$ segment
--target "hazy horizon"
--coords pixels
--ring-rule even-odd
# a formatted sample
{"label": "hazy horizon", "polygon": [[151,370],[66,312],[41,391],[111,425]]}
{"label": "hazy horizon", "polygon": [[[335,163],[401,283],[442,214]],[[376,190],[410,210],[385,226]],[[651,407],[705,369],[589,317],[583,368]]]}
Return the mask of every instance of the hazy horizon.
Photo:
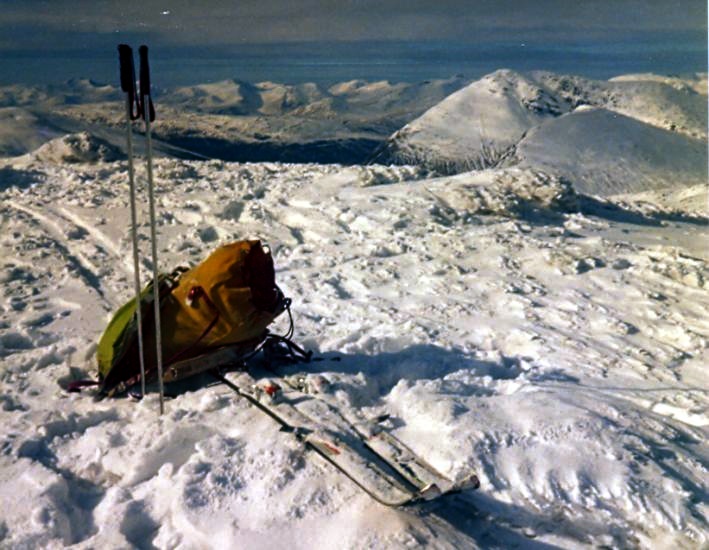
{"label": "hazy horizon", "polygon": [[[648,33],[642,37],[615,43],[603,41],[556,44],[528,44],[521,42],[470,44],[442,41],[399,41],[317,42],[252,44],[222,48],[203,48],[164,46],[150,47],[154,86],[167,87],[233,79],[255,82],[268,80],[290,83],[314,82],[325,84],[355,79],[412,82],[462,75],[472,80],[502,67],[520,71],[543,70],[605,79],[620,74],[639,72],[654,72],[660,74],[679,74],[706,71],[706,42],[699,36],[679,36],[675,33]],[[29,85],[58,84],[71,79],[86,78],[105,83],[117,84],[117,55],[115,46],[108,46],[95,50],[28,50],[6,53],[0,60],[0,85],[23,84]],[[133,42],[136,49],[140,42]]]}

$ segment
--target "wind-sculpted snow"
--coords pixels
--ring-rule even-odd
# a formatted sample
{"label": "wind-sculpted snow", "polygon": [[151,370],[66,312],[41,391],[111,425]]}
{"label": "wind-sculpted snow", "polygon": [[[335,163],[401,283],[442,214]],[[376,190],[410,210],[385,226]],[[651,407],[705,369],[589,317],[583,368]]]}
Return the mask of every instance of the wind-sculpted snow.
{"label": "wind-sculpted snow", "polygon": [[[430,463],[454,479],[474,469],[482,481],[481,489],[429,505],[399,510],[383,508],[226,387],[199,378],[168,389],[167,414],[159,418],[155,392],[139,403],[126,399],[92,401],[91,392],[66,394],[60,384],[95,374],[95,345],[112,311],[132,295],[126,162],[58,163],[31,156],[0,168],[0,283],[0,496],[0,547],[78,547],[239,548],[267,546],[301,548],[440,548],[539,547],[700,548],[707,544],[707,361],[707,218],[634,200],[603,200],[579,194],[567,180],[537,169],[513,167],[432,179],[415,167],[255,164],[158,159],[155,165],[161,269],[199,260],[220,243],[247,237],[261,237],[274,251],[279,285],[293,300],[297,341],[314,350],[319,361],[290,368],[345,412],[370,417],[390,413],[389,428]],[[145,203],[141,202],[140,243],[148,251]],[[139,190],[144,197],[145,167],[137,162]],[[273,330],[285,331],[285,318]]]}

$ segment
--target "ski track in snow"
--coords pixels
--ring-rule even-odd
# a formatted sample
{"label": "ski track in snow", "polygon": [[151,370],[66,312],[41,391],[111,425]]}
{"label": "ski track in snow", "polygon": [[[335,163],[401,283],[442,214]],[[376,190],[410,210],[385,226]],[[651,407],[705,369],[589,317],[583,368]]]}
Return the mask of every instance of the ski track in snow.
{"label": "ski track in snow", "polygon": [[[3,422],[0,485],[3,502],[0,525],[2,546],[151,547],[436,547],[700,547],[707,542],[707,383],[707,259],[672,245],[674,232],[689,231],[706,240],[707,227],[693,219],[660,223],[637,212],[620,208],[633,223],[585,212],[519,210],[524,189],[554,185],[534,171],[506,169],[417,182],[410,168],[192,162],[161,159],[155,163],[161,269],[204,258],[217,244],[255,236],[272,245],[279,284],[294,301],[296,339],[325,359],[305,366],[305,377],[325,376],[332,390],[324,397],[352,415],[372,416],[390,412],[396,435],[452,479],[474,469],[483,483],[480,490],[413,509],[391,510],[376,504],[317,457],[307,457],[294,439],[223,386],[208,387],[202,378],[178,386],[163,418],[158,418],[155,392],[138,404],[126,399],[94,403],[88,395],[65,394],[57,383],[94,374],[94,346],[112,310],[132,296],[127,178],[125,163],[65,166],[37,163],[31,169],[44,175],[40,184],[1,190],[0,404]],[[140,240],[144,257],[148,251],[145,205],[141,204]],[[139,193],[144,193],[144,173],[138,170]]]}

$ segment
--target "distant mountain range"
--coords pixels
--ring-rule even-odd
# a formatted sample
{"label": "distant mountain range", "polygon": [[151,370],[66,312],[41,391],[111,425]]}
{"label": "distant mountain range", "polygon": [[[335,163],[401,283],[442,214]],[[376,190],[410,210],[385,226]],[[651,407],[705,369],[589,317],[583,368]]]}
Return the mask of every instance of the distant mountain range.
{"label": "distant mountain range", "polygon": [[[606,81],[542,72],[521,73],[501,69],[471,83],[459,78],[411,83],[349,81],[326,87],[314,83],[291,85],[270,82],[250,83],[234,80],[154,91],[159,116],[153,130],[157,155],[191,158],[215,158],[240,161],[267,161],[363,164],[371,161],[383,164],[412,164],[442,174],[505,166],[535,167],[571,181],[579,191],[598,194],[657,188],[677,184],[690,186],[707,181],[707,77],[705,73],[680,78],[648,74],[626,75]],[[0,86],[0,156],[17,156],[36,149],[48,141],[66,134],[87,133],[73,141],[85,143],[94,135],[107,148],[123,149],[125,128],[123,95],[117,88],[87,80],[73,80],[59,86]],[[139,133],[136,137],[138,153],[143,147]],[[66,143],[52,150],[64,151]]]}
{"label": "distant mountain range", "polygon": [[[314,84],[289,85],[267,82],[253,84],[234,80],[154,91],[159,118],[153,128],[157,140],[192,152],[195,159],[204,156],[231,160],[364,163],[379,144],[399,128],[468,83],[459,77],[448,79],[412,83],[367,82],[356,80],[325,87]],[[120,146],[124,130],[124,96],[116,87],[85,80],[73,80],[59,86],[0,86],[0,119],[4,122],[0,135],[0,155],[16,155],[30,151],[48,139],[64,133],[88,130]],[[174,149],[172,153],[189,157],[191,153]]]}

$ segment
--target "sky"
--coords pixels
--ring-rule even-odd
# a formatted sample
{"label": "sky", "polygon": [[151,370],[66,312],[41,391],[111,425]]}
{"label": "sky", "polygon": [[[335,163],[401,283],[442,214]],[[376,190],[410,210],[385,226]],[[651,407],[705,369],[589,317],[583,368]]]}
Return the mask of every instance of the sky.
{"label": "sky", "polygon": [[[195,59],[243,61],[254,69],[253,59],[260,60],[266,73],[270,65],[286,62],[300,68],[315,60],[320,72],[329,61],[334,71],[344,70],[343,63],[370,69],[380,62],[386,65],[419,64],[420,74],[435,73],[437,63],[454,70],[457,55],[462,69],[470,66],[472,56],[481,60],[492,51],[508,51],[511,64],[532,52],[543,64],[544,52],[596,52],[596,56],[637,57],[639,67],[653,66],[653,56],[659,59],[658,68],[675,66],[677,61],[668,57],[671,52],[693,70],[706,70],[707,3],[703,0],[516,0],[248,0],[228,1],[152,0],[115,2],[104,0],[0,0],[0,69],[4,69],[5,78],[38,80],[62,77],[60,67],[51,67],[50,59],[74,60],[64,64],[69,79],[81,66],[78,60],[87,59],[87,68],[104,75],[98,60],[115,57],[115,46],[120,42],[149,44],[156,55],[179,67],[178,58],[186,59],[188,67]],[[196,72],[209,76],[204,66]]]}

